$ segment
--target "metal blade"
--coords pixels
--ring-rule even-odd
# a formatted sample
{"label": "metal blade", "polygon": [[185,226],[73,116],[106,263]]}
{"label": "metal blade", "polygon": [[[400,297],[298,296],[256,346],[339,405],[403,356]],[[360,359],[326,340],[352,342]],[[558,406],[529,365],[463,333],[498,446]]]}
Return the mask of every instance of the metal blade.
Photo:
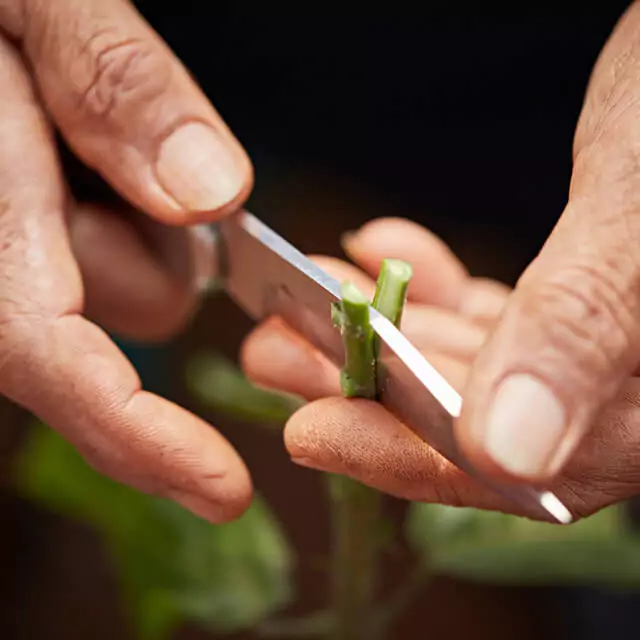
{"label": "metal blade", "polygon": [[[250,213],[241,212],[217,224],[222,243],[225,289],[233,300],[256,320],[277,314],[339,366],[343,366],[344,352],[340,335],[332,325],[330,310],[331,303],[340,299],[340,283],[323,271],[298,250]],[[453,430],[453,421],[460,413],[461,397],[453,388],[392,323],[372,308],[370,314],[372,327],[380,337],[383,344],[380,356],[386,376],[380,401],[390,412],[448,460],[498,493],[526,509],[531,515],[566,523],[572,520],[571,514],[554,494],[529,487],[499,484],[480,475],[468,462],[457,447]]]}

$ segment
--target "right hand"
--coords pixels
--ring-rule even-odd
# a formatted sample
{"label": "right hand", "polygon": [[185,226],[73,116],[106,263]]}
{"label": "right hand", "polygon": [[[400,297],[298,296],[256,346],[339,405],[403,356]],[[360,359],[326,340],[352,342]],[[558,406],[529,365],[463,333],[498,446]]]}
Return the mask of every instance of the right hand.
{"label": "right hand", "polygon": [[[136,339],[162,338],[180,328],[191,315],[197,295],[187,243],[193,232],[176,228],[216,219],[240,207],[252,187],[252,169],[245,152],[178,60],[126,0],[0,0],[0,393],[28,409],[74,444],[89,463],[100,471],[144,491],[168,496],[210,521],[221,522],[239,515],[248,506],[252,487],[247,469],[227,441],[207,424],[176,405],[142,390],[135,370],[109,338],[88,316],[105,328]],[[120,210],[71,201],[52,135],[55,127],[82,162],[99,174],[126,202]]]}

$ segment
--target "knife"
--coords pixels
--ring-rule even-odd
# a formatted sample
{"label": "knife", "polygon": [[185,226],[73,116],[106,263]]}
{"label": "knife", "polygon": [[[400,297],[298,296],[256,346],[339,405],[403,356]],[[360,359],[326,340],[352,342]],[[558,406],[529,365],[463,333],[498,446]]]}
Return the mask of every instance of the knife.
{"label": "knife", "polygon": [[[196,228],[204,241],[195,255],[198,274],[207,282],[217,282],[237,305],[256,321],[275,315],[282,318],[339,367],[344,365],[344,351],[341,337],[331,321],[331,303],[339,301],[341,283],[329,275],[283,238],[252,214],[243,210],[215,224]],[[454,421],[460,414],[462,397],[393,324],[371,307],[370,320],[373,329],[381,339],[380,357],[385,375],[379,400],[382,405],[430,446],[463,471],[503,497],[526,510],[531,516],[568,525],[573,519],[568,509],[552,492],[521,485],[504,484],[480,474],[468,461],[457,446],[453,428]]]}

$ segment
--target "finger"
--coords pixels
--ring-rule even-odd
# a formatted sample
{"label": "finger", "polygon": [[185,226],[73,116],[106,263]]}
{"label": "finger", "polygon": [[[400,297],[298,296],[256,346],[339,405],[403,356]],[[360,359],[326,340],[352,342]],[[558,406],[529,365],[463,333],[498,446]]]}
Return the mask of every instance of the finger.
{"label": "finger", "polygon": [[79,271],[72,255],[65,225],[65,195],[51,137],[16,52],[0,37],[0,86],[4,87],[0,108],[0,321],[0,392],[33,413],[72,442],[91,464],[100,471],[140,489],[171,497],[200,515],[216,522],[236,516],[246,508],[252,491],[247,470],[225,439],[196,417],[169,402],[141,390],[139,379],[130,364],[102,331],[80,316],[83,293]]}
{"label": "finger", "polygon": [[606,142],[596,144],[575,161],[570,200],[556,228],[540,254],[521,278],[503,313],[495,331],[478,358],[466,390],[462,414],[457,430],[461,445],[476,465],[495,475],[507,474],[516,480],[545,481],[560,471],[597,417],[638,364],[640,344],[640,271],[635,240],[640,236],[640,219],[633,194],[637,189],[637,166],[628,159],[634,156],[628,145],[635,123],[631,123],[628,136],[622,131],[613,146]]}
{"label": "finger", "polygon": [[[293,461],[302,466],[346,476],[402,499],[495,510],[531,517],[537,517],[510,501],[504,501],[491,491],[478,484],[421,441],[416,435],[397,421],[378,404],[361,400],[329,398],[314,402],[302,408],[289,420],[285,430],[285,443]],[[567,467],[567,472],[550,487],[568,507],[576,518],[589,516],[601,509],[636,495],[640,484],[638,469],[638,384],[636,379],[625,391],[615,405],[581,444],[576,456]]]}
{"label": "finger", "polygon": [[491,327],[496,323],[504,308],[511,291],[509,287],[497,281],[484,278],[470,278],[465,285],[458,310],[460,315],[483,327]]}
{"label": "finger", "polygon": [[252,170],[245,152],[186,71],[127,0],[58,0],[53,3],[30,3],[27,11],[27,0],[16,0],[26,8],[17,16],[4,15],[5,26],[20,41],[37,79],[40,91],[50,113],[69,145],[88,166],[96,170],[118,191],[138,208],[167,223],[183,224],[196,218],[214,218],[234,209],[247,197],[252,181]]}
{"label": "finger", "polygon": [[[178,228],[165,226],[147,219],[139,220],[137,214],[111,210],[102,206],[85,204],[76,206],[70,217],[72,247],[82,273],[85,292],[85,314],[110,331],[131,339],[146,341],[158,341],[165,340],[182,329],[190,319],[195,308],[199,291],[195,259],[196,245],[206,241],[200,233],[201,227]],[[153,225],[154,234],[146,233],[149,225]]]}
{"label": "finger", "polygon": [[458,506],[469,505],[490,509],[502,509],[511,507],[482,488],[427,445],[412,432],[396,420],[377,403],[361,400],[350,400],[339,398],[327,398],[307,405],[294,414],[287,424],[285,431],[285,445],[294,462],[300,465],[324,471],[348,476],[384,492],[400,498],[415,501],[435,502]]}
{"label": "finger", "polygon": [[417,347],[422,351],[434,351],[469,362],[475,358],[486,338],[486,330],[474,323],[461,317],[457,314],[439,308],[420,305],[409,305],[403,315],[401,327],[403,334]]}
{"label": "finger", "polygon": [[38,416],[49,426],[62,434],[97,471],[140,490],[175,500],[198,515],[213,522],[223,522],[239,516],[248,506],[251,495],[251,484],[247,470],[229,443],[205,422],[170,402],[141,389],[139,380],[132,366],[103,332],[80,316],[71,312],[60,316],[36,321],[17,318],[4,328],[0,340],[5,356],[3,363],[2,393]]}
{"label": "finger", "polygon": [[[509,502],[503,502],[491,492],[482,488],[427,446],[379,405],[364,401],[333,398],[314,402],[302,408],[291,418],[285,429],[285,441],[292,459],[302,466],[349,476],[382,491],[403,499],[500,510],[521,515],[531,515]],[[640,381],[632,378],[625,386],[615,403],[598,420],[594,428],[582,442],[563,475],[550,487],[576,517],[586,517],[610,505],[637,495],[640,479],[638,468]]]}
{"label": "finger", "polygon": [[372,300],[375,292],[376,282],[358,267],[339,259],[326,256],[312,255],[308,257],[322,269],[334,278],[340,282],[347,281],[351,282],[361,290],[368,298]]}
{"label": "finger", "polygon": [[413,264],[414,275],[409,293],[410,300],[434,306],[449,308],[481,326],[491,326],[501,313],[511,289],[499,282],[485,278],[470,278],[462,264],[442,241],[422,227],[408,220],[398,219],[378,219],[368,223],[358,231],[346,235],[344,242],[345,251],[371,276],[376,278],[383,258],[396,257]]}
{"label": "finger", "polygon": [[[272,318],[258,326],[245,340],[241,353],[241,365],[246,375],[255,382],[261,385],[300,395],[308,400],[341,395],[339,370],[328,359],[291,328],[278,318]],[[438,352],[424,352],[430,363],[459,391],[463,390],[468,372],[468,365],[456,358]]]}
{"label": "finger", "polygon": [[447,246],[436,236],[421,226],[409,220],[398,218],[380,218],[367,223],[362,228],[345,236],[343,246],[348,255],[370,275],[376,279],[383,259],[390,258],[401,259],[411,264],[413,269],[413,275],[408,291],[408,298],[413,301],[456,310],[460,303],[464,285],[468,278],[467,270]]}
{"label": "finger", "polygon": [[253,382],[266,387],[296,394],[308,400],[337,395],[341,395],[339,370],[327,358],[279,318],[270,318],[255,329],[245,340],[242,346],[240,360],[243,371]]}

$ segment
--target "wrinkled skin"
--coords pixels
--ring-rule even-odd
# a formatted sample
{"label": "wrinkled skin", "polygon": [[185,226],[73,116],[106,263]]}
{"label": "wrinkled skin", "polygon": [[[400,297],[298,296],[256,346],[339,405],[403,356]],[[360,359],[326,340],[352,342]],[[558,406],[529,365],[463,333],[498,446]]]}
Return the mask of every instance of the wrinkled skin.
{"label": "wrinkled skin", "polygon": [[[237,209],[252,190],[252,168],[245,152],[180,63],[126,0],[0,0],[0,393],[30,410],[69,440],[100,471],[141,490],[167,496],[215,523],[238,517],[251,501],[251,482],[246,467],[224,438],[201,420],[177,406],[142,390],[136,372],[100,327],[141,340],[163,339],[184,327],[195,309],[198,291],[192,248],[201,240],[188,225],[217,219]],[[637,368],[640,360],[640,262],[637,249],[640,232],[640,5],[634,3],[620,22],[595,67],[575,138],[573,175],[567,206],[547,243],[512,292],[498,284],[470,278],[454,256],[427,232],[400,220],[372,222],[349,241],[349,250],[362,272],[334,260],[320,259],[336,276],[351,275],[366,289],[382,257],[405,257],[416,270],[404,329],[464,395],[463,413],[455,428],[462,448],[479,468],[497,477],[551,484],[574,512],[583,515],[638,492],[640,469]],[[351,475],[397,496],[495,508],[508,508],[464,478],[376,404],[338,398],[337,372],[288,329],[271,319],[248,338],[243,358],[248,373],[260,381],[299,392],[313,401],[292,418],[286,429],[286,445],[296,462]],[[101,176],[123,200],[120,207],[73,201],[52,138],[56,129],[79,159]]]}

